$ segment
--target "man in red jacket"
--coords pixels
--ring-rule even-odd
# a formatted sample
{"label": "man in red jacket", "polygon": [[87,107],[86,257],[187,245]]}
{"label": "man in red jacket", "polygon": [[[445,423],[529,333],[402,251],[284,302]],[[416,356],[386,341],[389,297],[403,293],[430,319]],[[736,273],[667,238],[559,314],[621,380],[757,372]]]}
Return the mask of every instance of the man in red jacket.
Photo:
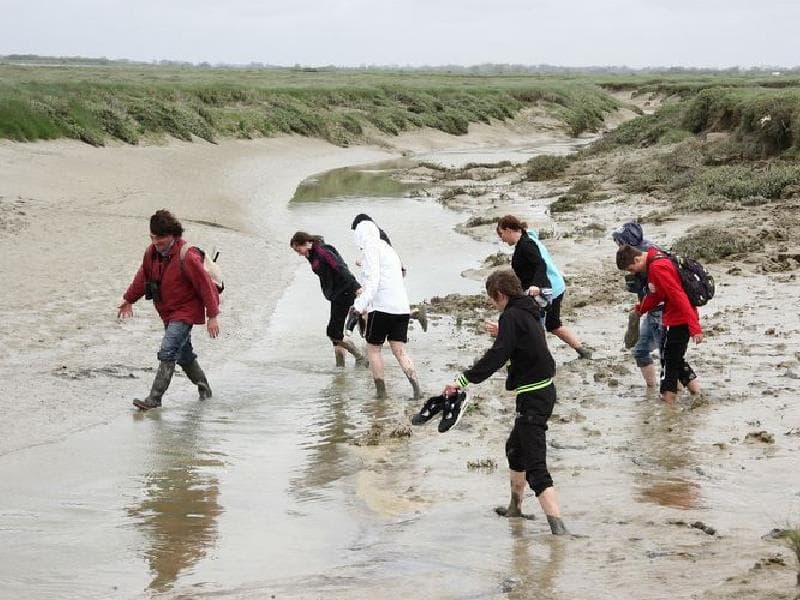
{"label": "man in red jacket", "polygon": [[661,372],[660,389],[662,400],[670,402],[675,401],[679,382],[693,394],[699,393],[700,385],[696,375],[684,358],[690,337],[695,343],[700,343],[703,338],[697,309],[690,302],[684,290],[677,268],[669,257],[656,248],[651,248],[644,252],[627,245],[619,248],[616,255],[617,268],[635,274],[646,273],[649,293],[632,309],[642,315],[664,304],[662,320],[666,332],[662,338],[661,357]]}
{"label": "man in red jacket", "polygon": [[193,325],[207,323],[207,331],[212,338],[216,338],[220,330],[218,322],[219,300],[217,288],[204,268],[202,252],[195,248],[182,249],[187,243],[181,238],[183,231],[181,223],[167,210],[160,210],[150,217],[150,236],[152,243],[145,252],[142,264],[124,295],[122,304],[118,308],[118,318],[127,318],[133,315],[132,305],[143,296],[151,300],[164,323],[165,331],[158,354],[159,366],[149,395],[143,400],[134,400],[133,405],[142,410],[160,407],[163,395],[171,382],[176,364],[181,366],[192,383],[197,386],[200,400],[211,397],[211,388],[192,348],[191,333]]}

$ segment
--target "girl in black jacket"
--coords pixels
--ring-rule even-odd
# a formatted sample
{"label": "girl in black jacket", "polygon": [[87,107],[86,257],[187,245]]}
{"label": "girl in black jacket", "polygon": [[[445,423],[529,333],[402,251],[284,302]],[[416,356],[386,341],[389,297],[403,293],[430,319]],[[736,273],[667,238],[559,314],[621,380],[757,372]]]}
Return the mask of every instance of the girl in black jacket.
{"label": "girl in black jacket", "polygon": [[[506,390],[516,391],[516,416],[514,425],[506,444],[506,453],[510,470],[511,498],[508,508],[497,508],[498,515],[513,517],[521,515],[526,481],[536,495],[554,535],[568,533],[562,520],[552,479],[546,465],[546,440],[547,422],[552,413],[557,393],[551,378],[555,375],[555,364],[548,350],[538,308],[532,298],[524,294],[518,278],[511,270],[505,269],[493,272],[486,281],[486,291],[493,305],[501,312],[496,340],[491,348],[472,367],[456,378],[455,382],[445,386],[444,393],[445,402],[443,419],[458,420],[464,408],[464,403],[453,404],[449,399],[455,397],[471,383],[481,383],[509,361]],[[458,414],[447,414],[453,407]]]}
{"label": "girl in black jacket", "polygon": [[324,242],[323,236],[313,235],[298,230],[291,239],[289,244],[295,252],[308,260],[314,273],[319,277],[321,288],[324,296],[331,304],[329,321],[326,329],[326,333],[334,347],[337,366],[343,367],[345,363],[345,353],[349,352],[355,357],[357,364],[365,364],[365,358],[356,348],[352,341],[344,339],[344,327],[348,312],[354,301],[360,286],[336,248]]}

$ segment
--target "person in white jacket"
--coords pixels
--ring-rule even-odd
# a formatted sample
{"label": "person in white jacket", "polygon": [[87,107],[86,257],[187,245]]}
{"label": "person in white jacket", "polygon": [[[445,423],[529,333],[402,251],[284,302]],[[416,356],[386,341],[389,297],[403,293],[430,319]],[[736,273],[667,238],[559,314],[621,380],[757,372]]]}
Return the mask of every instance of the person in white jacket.
{"label": "person in white jacket", "polygon": [[393,248],[381,239],[378,227],[370,219],[354,221],[354,234],[356,245],[362,250],[361,269],[361,290],[355,300],[354,307],[357,312],[367,315],[366,338],[369,363],[378,396],[383,398],[386,394],[383,359],[381,352],[384,342],[388,340],[391,349],[401,368],[411,384],[415,399],[420,398],[420,390],[413,362],[406,351],[410,306],[403,278],[401,261]]}

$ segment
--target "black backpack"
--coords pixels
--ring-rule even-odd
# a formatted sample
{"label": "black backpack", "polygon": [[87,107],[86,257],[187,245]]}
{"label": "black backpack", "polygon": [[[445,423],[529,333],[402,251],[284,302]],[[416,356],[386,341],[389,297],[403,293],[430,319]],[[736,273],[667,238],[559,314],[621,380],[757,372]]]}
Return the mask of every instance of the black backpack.
{"label": "black backpack", "polygon": [[672,253],[661,251],[653,259],[665,258],[670,259],[676,267],[684,290],[691,304],[696,307],[702,307],[715,296],[715,282],[713,277],[700,262],[694,259],[680,256]]}

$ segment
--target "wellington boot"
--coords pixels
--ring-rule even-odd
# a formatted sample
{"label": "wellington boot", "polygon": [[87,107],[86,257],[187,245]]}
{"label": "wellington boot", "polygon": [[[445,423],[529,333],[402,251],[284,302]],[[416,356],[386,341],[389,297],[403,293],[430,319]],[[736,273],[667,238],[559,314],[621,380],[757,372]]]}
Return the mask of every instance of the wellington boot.
{"label": "wellington boot", "polygon": [[375,379],[374,381],[376,389],[376,394],[377,398],[386,398],[387,393],[386,392],[386,388],[384,379]]}
{"label": "wellington boot", "polygon": [[345,367],[345,355],[339,351],[335,351],[335,355],[336,367],[342,368]]}
{"label": "wellington boot", "polygon": [[198,387],[199,400],[204,400],[213,396],[212,391],[204,373],[197,360],[196,359],[188,365],[182,365],[182,367],[187,376],[194,385]]}
{"label": "wellington boot", "polygon": [[421,393],[420,388],[418,381],[415,376],[409,376],[408,379],[412,387],[413,393],[413,399],[418,401],[421,397]]}
{"label": "wellington boot", "polygon": [[147,410],[160,407],[162,403],[162,397],[168,388],[174,373],[175,365],[175,361],[160,361],[151,389],[150,394],[143,400],[133,400],[133,405],[142,410]]}

